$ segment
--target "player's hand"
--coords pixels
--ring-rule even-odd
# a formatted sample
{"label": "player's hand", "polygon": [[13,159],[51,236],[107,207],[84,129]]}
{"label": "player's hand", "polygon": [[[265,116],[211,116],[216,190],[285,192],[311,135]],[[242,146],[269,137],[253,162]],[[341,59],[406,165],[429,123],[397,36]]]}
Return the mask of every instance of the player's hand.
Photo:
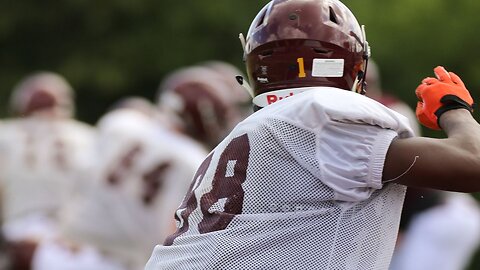
{"label": "player's hand", "polygon": [[469,92],[466,88],[460,77],[452,72],[447,72],[442,66],[438,66],[433,70],[437,78],[425,78],[415,91],[419,101],[418,101],[416,109],[416,115],[421,124],[429,128],[436,130],[440,130],[441,128],[438,123],[442,114],[450,110],[463,108],[473,112],[474,102]]}

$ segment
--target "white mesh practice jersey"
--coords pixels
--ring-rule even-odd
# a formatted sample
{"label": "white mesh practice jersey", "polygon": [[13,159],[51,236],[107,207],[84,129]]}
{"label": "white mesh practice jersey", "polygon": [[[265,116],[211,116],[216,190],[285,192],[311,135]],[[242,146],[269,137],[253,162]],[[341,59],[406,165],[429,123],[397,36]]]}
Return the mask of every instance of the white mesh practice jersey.
{"label": "white mesh practice jersey", "polygon": [[394,184],[382,184],[382,171],[387,150],[392,140],[397,137],[409,137],[413,135],[406,118],[375,101],[355,93],[339,89],[322,87],[307,90],[289,97],[263,108],[239,124],[224,141],[215,148],[199,168],[190,189],[176,214],[178,221],[178,231],[167,238],[164,244],[156,247],[146,267],[146,270],[169,269],[387,269],[394,247],[404,195],[405,187]]}
{"label": "white mesh practice jersey", "polygon": [[78,183],[83,181],[89,166],[90,152],[95,134],[93,128],[85,124],[69,119],[48,119],[40,117],[30,117],[22,119],[10,120],[0,124],[0,184],[2,192],[2,202],[5,234],[8,238],[16,240],[31,236],[36,238],[35,234],[47,234],[51,223],[50,218],[54,219],[58,210],[72,195],[73,190]]}
{"label": "white mesh practice jersey", "polygon": [[184,195],[197,168],[208,153],[192,146],[172,132],[157,126],[155,122],[144,114],[132,110],[124,109],[111,112],[101,118],[97,126],[99,135],[96,145],[96,154],[91,158],[95,160],[95,175],[83,194],[64,208],[62,212],[62,230],[69,239],[93,245],[117,258],[133,269],[137,270],[143,267],[154,246],[174,230],[173,216]]}

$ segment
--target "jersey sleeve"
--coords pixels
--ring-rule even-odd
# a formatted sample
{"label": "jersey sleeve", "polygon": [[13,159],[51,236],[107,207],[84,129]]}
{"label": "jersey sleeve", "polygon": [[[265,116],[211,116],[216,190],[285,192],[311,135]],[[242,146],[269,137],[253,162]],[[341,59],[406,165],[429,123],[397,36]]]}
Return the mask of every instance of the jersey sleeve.
{"label": "jersey sleeve", "polygon": [[398,136],[396,131],[389,129],[385,129],[375,125],[361,124],[354,124],[338,122],[332,122],[328,125],[326,125],[318,135],[317,148],[318,149],[317,156],[320,166],[320,178],[322,182],[334,190],[336,200],[354,202],[368,199],[375,190],[382,188],[382,178],[383,168],[387,151],[392,140]]}

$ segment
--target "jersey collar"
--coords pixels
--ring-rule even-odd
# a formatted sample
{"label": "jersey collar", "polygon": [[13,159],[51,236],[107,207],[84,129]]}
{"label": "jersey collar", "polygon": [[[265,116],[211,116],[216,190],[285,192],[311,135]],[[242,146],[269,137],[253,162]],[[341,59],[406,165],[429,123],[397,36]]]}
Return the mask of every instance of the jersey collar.
{"label": "jersey collar", "polygon": [[329,88],[332,89],[337,89],[339,88],[327,87],[303,87],[299,88],[292,88],[272,91],[264,93],[261,94],[256,96],[253,100],[253,104],[259,107],[265,107],[276,102],[301,93],[311,90],[316,89],[316,90]]}

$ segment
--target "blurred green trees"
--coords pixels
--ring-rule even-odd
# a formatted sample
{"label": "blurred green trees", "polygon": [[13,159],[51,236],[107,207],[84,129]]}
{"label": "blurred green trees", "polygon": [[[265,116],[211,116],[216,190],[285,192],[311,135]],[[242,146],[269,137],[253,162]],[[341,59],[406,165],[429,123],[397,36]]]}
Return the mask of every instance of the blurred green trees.
{"label": "blurred green trees", "polygon": [[[476,13],[480,8],[480,2],[471,0],[454,1],[438,0],[413,0],[395,1],[389,0],[383,1],[365,0],[359,1],[348,0],[344,1],[355,13],[359,21],[367,26],[367,35],[372,47],[373,56],[382,69],[383,85],[387,90],[399,96],[413,107],[416,101],[414,90],[422,78],[426,76],[433,76],[432,68],[437,65],[442,65],[460,75],[476,100],[480,97],[480,60],[476,51],[480,46],[480,39],[476,28],[480,23],[480,16]],[[439,135],[429,131],[428,135]]]}
{"label": "blurred green trees", "polygon": [[60,1],[47,0],[43,1],[27,0],[13,1],[5,0],[0,2],[0,115],[5,115],[7,111],[6,105],[11,88],[24,76],[36,70],[50,70],[58,72],[66,77],[77,91],[78,117],[86,122],[94,122],[112,102],[124,95],[140,95],[152,99],[162,77],[173,69],[206,60],[219,59],[227,61],[241,67],[242,52],[237,33],[246,30],[257,10],[264,4],[256,1],[208,0],[204,1],[192,0],[181,1],[169,0],[134,0],[98,1],[70,0]]}
{"label": "blurred green trees", "polygon": [[[25,75],[39,69],[56,71],[67,77],[77,91],[78,118],[93,123],[112,102],[122,96],[135,94],[153,98],[161,78],[174,69],[205,60],[216,59],[228,61],[243,69],[241,58],[241,48],[238,41],[238,33],[247,31],[249,24],[260,8],[269,1],[197,0],[176,1],[172,0],[118,0],[102,1],[68,0],[63,1],[5,0],[0,2],[0,115],[7,114],[6,104],[10,90]],[[372,47],[374,57],[382,70],[383,84],[387,90],[396,94],[413,106],[415,102],[413,91],[421,78],[432,74],[431,70],[436,65],[441,64],[461,74],[475,97],[480,86],[480,70],[475,49],[480,47],[480,40],[476,34],[476,27],[480,22],[480,16],[476,15],[480,2],[471,0],[453,2],[444,0],[364,1],[344,0],[345,4],[353,10],[361,23],[367,25],[367,35]]]}
{"label": "blurred green trees", "polygon": [[[118,0],[102,1],[68,0],[63,1],[5,0],[0,2],[0,115],[7,114],[6,104],[10,90],[25,75],[39,69],[56,71],[67,77],[77,91],[78,117],[88,122],[94,122],[112,102],[122,96],[135,94],[153,98],[161,78],[174,69],[205,60],[216,59],[228,61],[243,69],[241,58],[241,48],[238,41],[238,33],[247,31],[249,24],[260,8],[269,1],[197,0],[176,1],[172,0]],[[364,1],[344,0],[345,4],[353,10],[361,23],[367,25],[367,34],[373,50],[373,55],[382,70],[383,84],[387,90],[396,94],[413,106],[415,102],[413,91],[421,78],[432,74],[431,70],[436,65],[441,64],[459,73],[476,97],[480,83],[476,78],[480,76],[480,67],[477,63],[475,49],[480,47],[480,39],[476,35],[476,27],[480,22],[480,17],[474,13],[480,8],[480,2],[471,0],[453,2],[444,0]]]}

